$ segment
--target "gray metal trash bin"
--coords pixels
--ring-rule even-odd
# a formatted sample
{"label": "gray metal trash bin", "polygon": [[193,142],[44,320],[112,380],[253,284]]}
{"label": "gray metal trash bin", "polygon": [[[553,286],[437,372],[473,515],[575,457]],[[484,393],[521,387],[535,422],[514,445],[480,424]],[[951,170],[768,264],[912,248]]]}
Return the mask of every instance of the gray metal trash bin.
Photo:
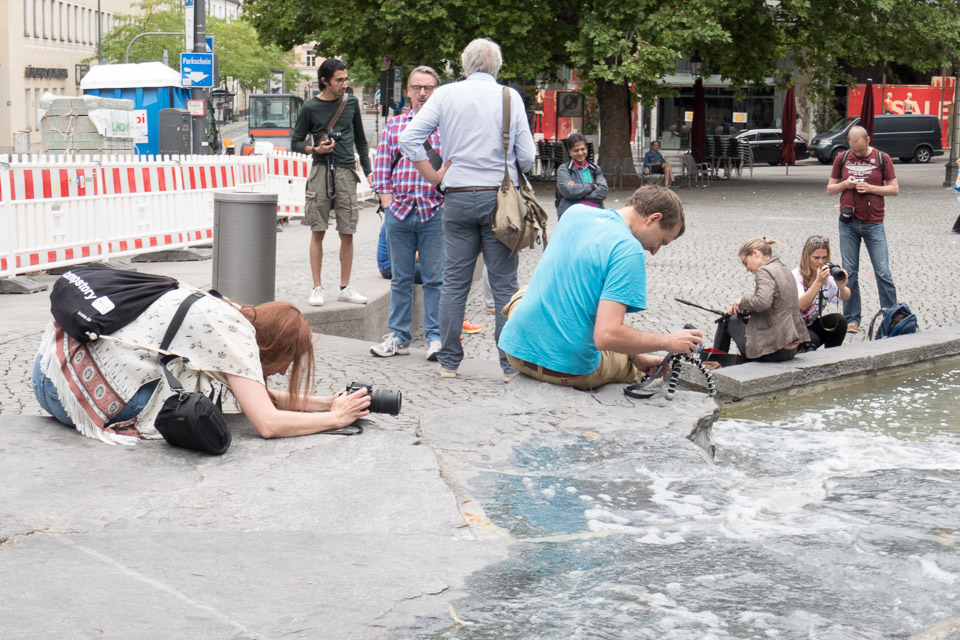
{"label": "gray metal trash bin", "polygon": [[244,304],[255,305],[275,300],[277,194],[232,191],[214,193],[214,208],[212,286],[226,297]]}

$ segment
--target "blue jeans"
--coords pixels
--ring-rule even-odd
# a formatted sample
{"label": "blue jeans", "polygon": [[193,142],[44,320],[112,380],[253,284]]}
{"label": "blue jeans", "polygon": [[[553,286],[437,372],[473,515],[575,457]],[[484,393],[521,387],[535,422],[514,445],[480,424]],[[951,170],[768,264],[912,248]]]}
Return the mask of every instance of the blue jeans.
{"label": "blue jeans", "polygon": [[[440,328],[442,347],[438,354],[439,363],[446,369],[457,369],[463,358],[463,351],[460,338],[467,298],[471,287],[477,257],[482,251],[495,304],[495,338],[497,342],[506,320],[500,312],[517,290],[517,257],[509,259],[510,249],[498,240],[493,232],[491,223],[496,204],[497,191],[448,193],[445,197],[443,223],[445,246],[445,260],[442,293],[440,303]],[[502,350],[498,349],[500,366],[506,374],[514,371]]]}
{"label": "blue jeans", "polygon": [[416,208],[401,222],[388,209],[383,217],[392,272],[390,306],[388,329],[404,343],[411,342],[412,307],[417,270],[416,254],[419,250],[419,271],[421,276],[424,305],[424,329],[427,342],[440,340],[439,323],[439,309],[443,272],[444,251],[443,240],[443,211],[442,207],[428,222],[421,223]]}
{"label": "blue jeans", "polygon": [[868,223],[855,219],[848,223],[839,223],[839,236],[842,259],[842,266],[847,273],[849,281],[847,285],[851,292],[850,298],[844,302],[844,315],[849,323],[861,323],[861,301],[858,278],[861,239],[866,248],[874,269],[881,307],[886,308],[894,306],[897,302],[896,290],[890,269],[888,249],[883,223]]}
{"label": "blue jeans", "polygon": [[[66,412],[59,398],[58,391],[52,382],[43,372],[41,366],[42,357],[38,353],[32,373],[32,384],[35,396],[41,407],[52,416],[65,425],[74,427],[75,425]],[[133,397],[105,426],[136,418],[149,401],[160,380],[155,380],[142,386]]]}

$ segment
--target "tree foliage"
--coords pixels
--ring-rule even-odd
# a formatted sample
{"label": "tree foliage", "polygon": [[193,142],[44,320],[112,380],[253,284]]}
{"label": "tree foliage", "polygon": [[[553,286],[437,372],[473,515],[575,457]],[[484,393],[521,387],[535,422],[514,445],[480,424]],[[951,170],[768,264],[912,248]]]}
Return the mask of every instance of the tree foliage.
{"label": "tree foliage", "polygon": [[264,39],[285,48],[315,39],[319,55],[342,55],[347,63],[378,69],[387,55],[407,68],[419,62],[442,70],[448,63],[458,71],[460,50],[473,38],[484,36],[497,40],[505,53],[501,78],[526,80],[555,74],[562,65],[576,67],[586,81],[585,90],[598,96],[603,137],[602,155],[629,157],[629,104],[639,97],[647,101],[674,91],[662,83],[680,58],[698,54],[707,61],[705,71],[727,77],[735,88],[763,85],[772,77],[781,88],[794,82],[792,64],[813,78],[814,93],[826,97],[837,82],[850,82],[849,67],[896,62],[927,72],[950,60],[960,46],[960,0],[715,0],[502,0],[484,3],[465,0],[357,0],[350,9],[330,0],[247,0],[244,13]]}
{"label": "tree foliage", "polygon": [[[139,9],[139,13],[121,16],[120,24],[103,36],[103,55],[106,60],[116,63],[124,62],[128,44],[139,34],[149,32],[176,32],[180,35],[151,35],[137,39],[130,48],[129,62],[162,61],[164,49],[168,52],[170,66],[179,71],[180,53],[185,51],[185,39],[183,35],[185,24],[183,3],[169,0],[142,0],[130,6]],[[273,44],[263,45],[251,23],[239,20],[230,22],[208,15],[206,23],[207,34],[214,36],[221,78],[231,76],[244,87],[250,89],[266,89],[273,69],[286,69],[293,61],[292,53]],[[287,72],[284,82],[291,87],[297,85],[297,74]]]}

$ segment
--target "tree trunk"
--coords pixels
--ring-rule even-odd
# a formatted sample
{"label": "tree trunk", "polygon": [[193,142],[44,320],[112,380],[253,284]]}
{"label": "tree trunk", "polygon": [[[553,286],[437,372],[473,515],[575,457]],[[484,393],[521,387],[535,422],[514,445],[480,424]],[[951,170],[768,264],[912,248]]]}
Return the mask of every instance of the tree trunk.
{"label": "tree trunk", "polygon": [[[619,159],[622,164],[620,171],[623,176],[623,187],[633,189],[641,185],[635,170],[631,148],[631,103],[628,85],[612,83],[599,78],[596,83],[601,135],[600,157],[610,162],[614,159]],[[612,190],[614,176],[606,176]]]}

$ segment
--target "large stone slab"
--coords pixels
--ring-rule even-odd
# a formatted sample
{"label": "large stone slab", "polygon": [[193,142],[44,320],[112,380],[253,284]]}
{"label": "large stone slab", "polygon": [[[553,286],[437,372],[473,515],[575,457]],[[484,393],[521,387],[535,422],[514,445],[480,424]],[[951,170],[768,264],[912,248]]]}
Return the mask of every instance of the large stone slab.
{"label": "large stone slab", "polygon": [[362,437],[324,436],[273,441],[262,441],[240,417],[230,420],[235,442],[225,457],[211,458],[151,441],[133,447],[111,446],[83,437],[49,418],[4,417],[0,417],[0,566],[0,607],[5,637],[142,637],[146,638],[325,637],[383,637],[384,630],[408,623],[418,616],[449,616],[446,605],[465,575],[504,556],[505,542],[477,542],[463,521],[450,490],[442,480],[435,453],[406,432],[369,422]]}
{"label": "large stone slab", "polygon": [[[798,355],[792,360],[782,363],[750,363],[726,368],[713,372],[721,405],[749,404],[780,395],[811,392],[846,383],[858,382],[875,377],[911,373],[918,367],[936,366],[950,360],[960,358],[960,325],[923,330],[915,334],[868,342],[860,342]],[[686,383],[698,388],[703,388],[703,379],[697,374],[683,376]]]}

